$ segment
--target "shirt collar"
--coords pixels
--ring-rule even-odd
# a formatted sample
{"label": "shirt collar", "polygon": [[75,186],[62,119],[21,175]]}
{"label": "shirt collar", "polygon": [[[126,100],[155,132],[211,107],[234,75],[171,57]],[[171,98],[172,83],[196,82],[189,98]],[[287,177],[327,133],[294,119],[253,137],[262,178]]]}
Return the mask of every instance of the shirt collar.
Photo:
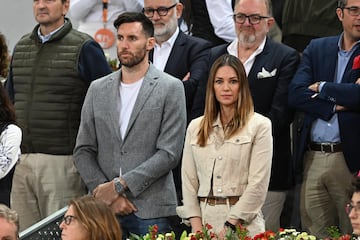
{"label": "shirt collar", "polygon": [[[341,34],[338,41],[338,45],[339,51],[345,52],[346,51],[342,48],[341,44],[343,40],[344,34],[345,33],[341,33]],[[359,46],[360,40],[359,40],[355,43],[357,44],[354,44],[352,48],[348,51],[346,52],[352,52],[354,48],[357,48],[358,44]]]}
{"label": "shirt collar", "polygon": [[[228,53],[234,56],[238,57],[238,38],[231,42],[231,43],[227,48]],[[262,42],[261,42],[259,46],[254,52],[252,55],[256,55],[255,56],[261,53],[264,49],[264,48],[266,41],[267,38],[265,37]]]}
{"label": "shirt collar", "polygon": [[[166,41],[161,44],[166,44],[170,45],[171,49],[172,47],[173,46],[176,39],[179,33],[179,27],[177,27],[176,30],[172,36]],[[160,47],[160,45],[156,43],[155,44],[156,47]]]}
{"label": "shirt collar", "polygon": [[212,123],[213,128],[218,127],[222,127],[222,125],[220,117],[220,113],[219,112],[216,119],[213,123],[213,125]]}
{"label": "shirt collar", "polygon": [[38,29],[37,33],[39,38],[41,39],[42,43],[44,43],[50,40],[51,37],[57,32],[65,25],[66,19],[65,20],[63,25],[62,25],[58,28],[46,35],[42,35],[40,31],[40,26]]}

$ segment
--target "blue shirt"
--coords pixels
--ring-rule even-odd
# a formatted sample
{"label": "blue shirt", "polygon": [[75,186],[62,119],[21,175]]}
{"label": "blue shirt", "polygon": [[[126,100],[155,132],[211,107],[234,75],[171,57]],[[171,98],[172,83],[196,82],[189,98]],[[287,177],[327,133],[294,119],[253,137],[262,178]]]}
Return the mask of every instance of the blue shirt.
{"label": "blue shirt", "polygon": [[[329,142],[334,143],[341,142],[340,133],[339,131],[338,116],[336,112],[329,121],[325,121],[319,118],[314,121],[312,125],[311,134],[311,141],[320,143],[325,142]],[[339,39],[338,45],[339,49],[338,54],[337,68],[335,72],[334,80],[333,81],[340,84],[346,67],[350,58],[354,52],[359,46],[359,41],[349,50],[351,51],[346,51],[341,48],[341,43],[343,38],[343,34]],[[322,88],[326,83],[326,82],[322,82],[319,88],[320,92]],[[335,105],[334,107],[334,113],[335,111]]]}

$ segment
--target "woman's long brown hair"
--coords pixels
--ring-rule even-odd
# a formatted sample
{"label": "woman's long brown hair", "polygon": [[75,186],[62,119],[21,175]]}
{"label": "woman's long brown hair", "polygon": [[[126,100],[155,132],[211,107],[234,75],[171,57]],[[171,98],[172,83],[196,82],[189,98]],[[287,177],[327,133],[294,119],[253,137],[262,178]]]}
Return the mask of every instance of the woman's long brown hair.
{"label": "woman's long brown hair", "polygon": [[237,57],[228,54],[224,54],[217,59],[212,66],[210,71],[207,86],[204,116],[200,124],[200,128],[198,134],[198,139],[197,143],[202,147],[206,145],[209,136],[212,130],[212,125],[216,119],[220,111],[220,105],[215,96],[214,87],[215,76],[219,68],[225,66],[229,66],[233,68],[239,80],[240,84],[238,99],[234,106],[234,115],[225,129],[225,139],[229,139],[234,134],[245,126],[254,111],[253,103],[246,74],[243,65]]}

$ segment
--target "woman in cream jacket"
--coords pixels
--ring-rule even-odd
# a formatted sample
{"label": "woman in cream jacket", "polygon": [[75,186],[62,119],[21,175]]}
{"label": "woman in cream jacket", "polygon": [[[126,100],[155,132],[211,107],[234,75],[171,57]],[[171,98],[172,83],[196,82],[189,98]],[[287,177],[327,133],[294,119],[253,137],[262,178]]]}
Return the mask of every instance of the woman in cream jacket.
{"label": "woman in cream jacket", "polygon": [[222,239],[228,227],[234,229],[236,224],[241,224],[247,228],[251,237],[265,230],[264,220],[261,211],[267,192],[271,170],[272,148],[271,121],[263,116],[254,112],[253,104],[244,68],[238,58],[225,54],[217,59],[211,68],[207,88],[205,112],[203,116],[192,121],[188,128],[184,147],[182,163],[182,177],[183,205],[177,208],[177,213],[181,218],[189,220],[192,228],[192,232],[201,231],[206,222],[214,228],[216,234]]}

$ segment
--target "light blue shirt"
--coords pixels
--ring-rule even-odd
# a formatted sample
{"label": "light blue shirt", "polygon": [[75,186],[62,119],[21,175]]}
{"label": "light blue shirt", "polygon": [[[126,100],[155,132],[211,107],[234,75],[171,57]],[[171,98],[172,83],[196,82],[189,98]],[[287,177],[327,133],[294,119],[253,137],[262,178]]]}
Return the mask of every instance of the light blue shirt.
{"label": "light blue shirt", "polygon": [[[325,121],[319,118],[314,121],[312,125],[311,134],[311,141],[320,143],[327,142],[336,143],[341,141],[338,122],[338,116],[336,112],[329,121]],[[341,47],[341,43],[343,38],[343,34],[339,37],[338,46],[339,49],[338,54],[337,69],[336,69],[334,78],[334,82],[341,83],[342,78],[346,67],[348,63],[350,58],[359,45],[359,41],[348,51],[343,50]],[[327,83],[325,82],[320,85],[319,90],[321,91],[322,87]],[[319,81],[325,81],[323,78]],[[335,112],[335,105],[334,110]]]}
{"label": "light blue shirt", "polygon": [[[41,33],[40,28],[39,26],[38,31],[37,33],[42,42],[43,43],[44,43],[50,40],[51,36],[52,36],[62,28],[65,24],[65,22],[63,25],[53,31],[47,35],[42,35]],[[66,18],[64,21],[66,22]]]}

